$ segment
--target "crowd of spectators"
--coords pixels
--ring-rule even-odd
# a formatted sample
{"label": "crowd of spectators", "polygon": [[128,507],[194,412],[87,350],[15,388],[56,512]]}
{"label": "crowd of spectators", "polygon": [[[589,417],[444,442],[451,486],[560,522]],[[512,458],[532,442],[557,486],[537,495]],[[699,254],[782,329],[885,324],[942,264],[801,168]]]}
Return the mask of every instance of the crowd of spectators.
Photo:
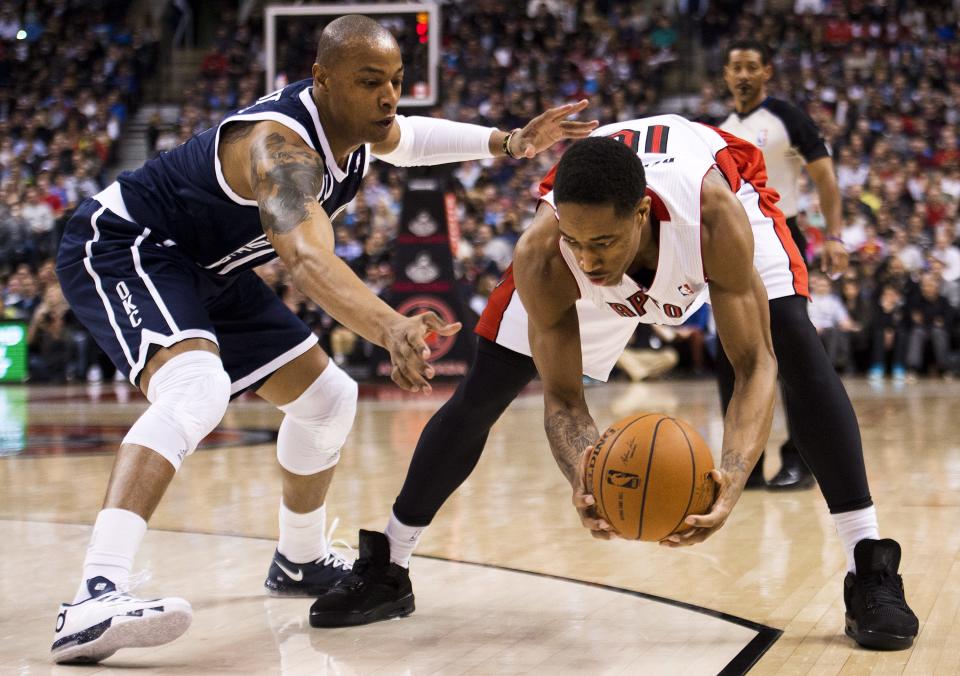
{"label": "crowd of spectators", "polygon": [[[819,125],[831,147],[844,200],[844,237],[853,264],[841,281],[813,275],[811,314],[839,370],[905,379],[929,371],[950,377],[955,370],[960,337],[960,249],[956,247],[960,182],[960,44],[957,13],[949,2],[906,0],[847,0],[651,2],[605,2],[601,0],[532,0],[526,3],[479,0],[444,4],[440,103],[432,110],[408,111],[510,129],[554,104],[586,96],[592,104],[583,116],[606,122],[675,111],[706,122],[719,122],[732,108],[720,75],[725,44],[740,37],[760,38],[773,47],[775,74],[770,93],[803,107]],[[464,305],[477,315],[509,259],[516,240],[532,218],[540,179],[559,157],[559,149],[529,161],[497,160],[464,164],[450,172],[461,236],[455,262]],[[157,119],[149,136],[155,152],[166,150],[215,123],[225,111],[251,104],[264,90],[262,27],[257,16],[240,26],[228,11],[192,87],[187,90],[178,124],[170,128]],[[336,250],[377,293],[388,294],[393,272],[390,262],[407,173],[375,162],[356,200],[335,222]],[[76,120],[68,139],[92,137],[71,147],[89,160],[93,142],[117,116],[100,110],[112,95],[129,110],[136,95],[93,69],[75,69],[74,113],[86,87],[93,87],[92,116],[66,114],[59,117]],[[288,285],[281,265],[261,267],[262,274],[318,332],[337,361],[362,363],[371,350]],[[699,52],[705,77],[699,103],[685,109],[665,96],[672,68]],[[126,43],[110,37],[116,30],[79,29],[71,22],[70,36],[92,40],[103,55],[119,49],[133,73],[143,73],[143,53],[151,41],[133,31]],[[678,333],[688,345],[681,362],[697,373],[709,369],[713,328],[708,316]],[[61,172],[44,177],[41,170],[19,180],[17,217],[43,222],[31,209],[65,179]],[[805,254],[813,269],[817,268],[824,221],[812,185],[803,185],[800,219],[812,242]],[[5,199],[11,182],[5,160],[16,144],[0,143]],[[0,112],[0,125],[16,111],[17,97],[11,95]],[[656,348],[674,339],[646,331],[642,340]],[[93,190],[100,165],[89,165],[81,176]],[[59,89],[50,97],[53,108],[68,106]],[[315,34],[294,36],[298,44],[315,44]],[[20,44],[1,41],[0,48],[16,50]]]}
{"label": "crowd of spectators", "polygon": [[84,346],[89,339],[72,318],[58,286],[52,263],[65,220],[80,200],[99,192],[104,182],[104,170],[113,162],[122,126],[141,100],[141,84],[157,63],[155,35],[126,21],[127,4],[100,0],[21,0],[0,3],[0,298],[0,319],[27,321],[31,353],[31,378],[40,381],[85,377]]}
{"label": "crowd of spectators", "polygon": [[[705,121],[716,122],[727,116],[728,107],[721,102],[723,50],[728,40],[750,37],[765,41],[773,51],[774,77],[770,84],[771,93],[803,107],[819,126],[832,149],[839,186],[843,197],[844,242],[851,255],[851,267],[841,280],[832,281],[814,274],[811,313],[837,368],[881,379],[888,372],[898,381],[929,371],[950,378],[958,368],[954,355],[960,344],[957,311],[960,307],[960,251],[957,247],[960,191],[960,146],[956,135],[960,121],[960,17],[953,3],[906,0],[798,0],[795,12],[725,12],[722,6],[709,6],[701,22],[701,37],[710,78],[696,113]],[[811,236],[806,258],[817,268],[824,221],[812,183],[803,188],[799,222]]]}

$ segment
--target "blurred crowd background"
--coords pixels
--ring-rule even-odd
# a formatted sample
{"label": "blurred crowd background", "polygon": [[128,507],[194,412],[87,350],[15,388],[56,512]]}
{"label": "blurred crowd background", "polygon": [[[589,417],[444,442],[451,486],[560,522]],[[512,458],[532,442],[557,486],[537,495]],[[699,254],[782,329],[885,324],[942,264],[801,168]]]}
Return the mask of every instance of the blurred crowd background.
{"label": "blurred crowd background", "polygon": [[[839,281],[813,274],[810,313],[839,371],[907,381],[920,376],[952,377],[960,365],[960,249],[956,246],[960,189],[960,46],[957,8],[950,2],[895,0],[698,1],[474,0],[443,3],[439,104],[433,109],[404,111],[512,129],[550,106],[582,97],[591,101],[585,116],[605,123],[669,111],[714,124],[727,117],[733,105],[721,76],[726,44],[750,36],[771,45],[775,74],[768,91],[802,108],[817,122],[831,148],[843,200],[844,242],[851,255],[851,270]],[[82,0],[23,0],[0,4],[0,317],[29,323],[32,382],[99,380],[113,373],[63,301],[51,264],[64,220],[80,200],[99,191],[112,177],[110,170],[127,123],[162,60],[163,37],[191,6],[180,0],[149,21],[126,3]],[[510,259],[515,242],[532,219],[540,179],[559,157],[559,149],[530,161],[494,160],[456,166],[449,177],[462,234],[455,260],[459,291],[474,320]],[[265,93],[262,12],[239,16],[236,3],[214,2],[220,22],[207,41],[190,86],[178,93],[176,123],[153,116],[146,131],[150,154],[166,151]],[[391,242],[396,237],[407,172],[375,162],[356,200],[335,221],[336,251],[375,291],[389,300],[392,279]],[[640,329],[633,352],[658,352],[679,375],[709,372],[714,332],[707,309],[678,330]],[[362,375],[372,350],[291,286],[281,265],[275,261],[258,272],[313,327],[335,359]],[[812,184],[803,184],[800,221],[808,236],[807,262],[816,271],[825,226]],[[624,377],[643,378],[652,370],[623,362]]]}

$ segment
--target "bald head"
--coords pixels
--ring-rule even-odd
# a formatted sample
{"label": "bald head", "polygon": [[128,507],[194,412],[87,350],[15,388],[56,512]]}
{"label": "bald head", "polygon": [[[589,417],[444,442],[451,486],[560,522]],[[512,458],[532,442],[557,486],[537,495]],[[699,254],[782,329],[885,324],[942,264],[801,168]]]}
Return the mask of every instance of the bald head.
{"label": "bald head", "polygon": [[348,50],[355,47],[363,47],[382,50],[400,49],[390,32],[373,19],[362,15],[347,15],[338,18],[328,24],[322,32],[318,45],[316,64],[331,67],[342,59]]}

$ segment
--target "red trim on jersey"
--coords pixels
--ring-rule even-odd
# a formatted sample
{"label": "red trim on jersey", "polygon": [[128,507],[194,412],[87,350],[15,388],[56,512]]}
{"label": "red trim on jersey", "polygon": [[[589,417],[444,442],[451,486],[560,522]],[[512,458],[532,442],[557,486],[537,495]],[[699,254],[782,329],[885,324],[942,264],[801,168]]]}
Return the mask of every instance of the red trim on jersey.
{"label": "red trim on jersey", "polygon": [[727,132],[704,124],[715,132],[727,143],[727,147],[720,150],[716,156],[716,164],[726,178],[732,189],[737,193],[744,182],[749,183],[759,195],[758,205],[761,212],[773,222],[775,231],[788,257],[793,280],[793,287],[796,293],[809,298],[807,267],[803,258],[792,238],[784,216],[777,206],[779,195],[775,190],[767,185],[767,175],[762,153],[757,147]]}
{"label": "red trim on jersey", "polygon": [[669,222],[671,219],[670,214],[661,197],[648,186],[645,193],[647,196],[651,198],[651,206],[653,214],[660,223]]}
{"label": "red trim on jersey", "polygon": [[706,177],[714,167],[710,167],[703,176],[701,180],[700,196],[701,204],[699,230],[699,246],[701,257],[701,271],[705,282],[709,284],[709,277],[707,274],[705,267],[705,261],[703,247],[703,233],[702,210],[702,192],[703,182],[706,178]]}
{"label": "red trim on jersey", "polygon": [[497,286],[490,295],[486,305],[475,328],[475,333],[495,343],[496,341],[504,314],[512,299],[516,289],[511,264],[505,272]]}
{"label": "red trim on jersey", "polygon": [[795,292],[799,295],[809,298],[807,266],[794,241],[784,216],[775,203],[765,200],[762,192],[758,205],[762,213],[773,221],[775,231],[789,259],[790,267],[793,277],[793,285]]}
{"label": "red trim on jersey", "polygon": [[555,164],[549,171],[542,180],[539,187],[539,194],[541,198],[552,190],[555,180],[557,168],[558,164]]}

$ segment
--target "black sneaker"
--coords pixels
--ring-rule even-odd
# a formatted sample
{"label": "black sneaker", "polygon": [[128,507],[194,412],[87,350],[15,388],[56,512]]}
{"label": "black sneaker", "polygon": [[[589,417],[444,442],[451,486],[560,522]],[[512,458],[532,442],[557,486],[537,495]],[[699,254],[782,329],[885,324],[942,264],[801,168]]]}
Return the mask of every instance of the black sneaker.
{"label": "black sneaker", "polygon": [[875,540],[865,539],[857,543],[854,551],[857,573],[847,573],[844,584],[844,597],[846,608],[846,634],[862,646],[882,650],[901,650],[910,647],[919,630],[919,621],[905,600],[902,577],[897,573],[901,556],[901,549],[898,543],[891,539]]}
{"label": "black sneaker", "polygon": [[776,475],[767,482],[767,489],[773,491],[796,490],[803,490],[812,488],[816,483],[814,476],[800,459],[793,460],[785,459]]}
{"label": "black sneaker", "polygon": [[276,550],[264,584],[270,595],[277,596],[300,597],[315,597],[324,593],[350,574],[352,564],[331,548],[326,556],[313,562],[305,563],[293,563]]}
{"label": "black sneaker", "polygon": [[365,624],[377,621],[407,616],[415,610],[414,599],[408,570],[390,561],[389,543],[384,533],[360,530],[359,541],[359,557],[355,563],[351,574],[315,601],[310,610],[309,620],[312,627],[339,627]]}

